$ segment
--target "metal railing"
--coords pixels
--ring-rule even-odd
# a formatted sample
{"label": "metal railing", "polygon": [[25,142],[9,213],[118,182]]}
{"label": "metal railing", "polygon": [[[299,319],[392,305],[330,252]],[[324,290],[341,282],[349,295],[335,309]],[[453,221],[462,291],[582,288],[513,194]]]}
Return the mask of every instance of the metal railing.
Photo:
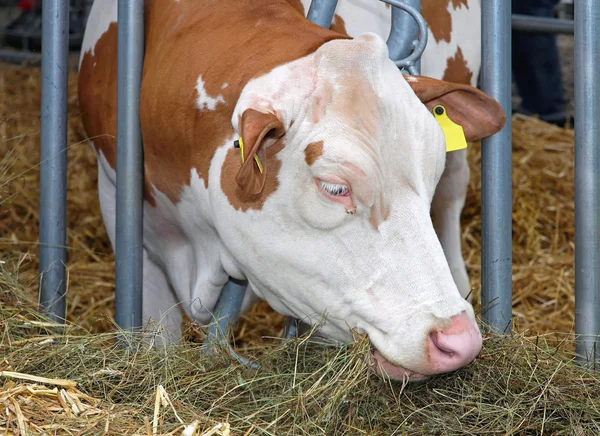
{"label": "metal railing", "polygon": [[[575,133],[575,205],[576,223],[575,244],[576,318],[577,352],[581,362],[593,362],[599,358],[596,351],[600,329],[600,152],[595,144],[600,144],[600,77],[595,71],[600,54],[600,42],[593,34],[600,26],[600,3],[596,0],[576,0],[574,22],[512,15],[509,0],[486,0],[482,5],[482,90],[498,100],[507,114],[511,114],[511,29],[539,32],[575,33],[575,116],[578,128]],[[68,0],[44,0],[43,6],[44,25],[42,59],[40,236],[40,305],[55,321],[65,320],[65,268],[66,152],[67,100]],[[121,328],[131,330],[141,327],[142,241],[142,152],[139,122],[139,91],[143,58],[143,0],[119,2],[118,96],[117,219],[116,321]],[[509,118],[501,131],[482,142],[482,317],[495,333],[510,333],[512,298],[512,256],[511,123]],[[415,36],[420,21],[406,12],[411,7],[418,12],[421,0],[383,0],[393,6],[393,25],[388,44],[390,54],[400,67],[413,74],[419,70],[418,56],[409,57],[417,45]],[[222,333],[229,321],[236,319],[246,286],[245,282],[229,282],[223,290],[215,313],[222,317],[209,328],[209,340],[226,340]],[[327,28],[332,19],[337,0],[313,0],[307,17],[316,23]]]}
{"label": "metal railing", "polygon": [[[495,333],[509,333],[512,322],[512,145],[511,117],[507,116],[505,126],[497,133],[482,140],[481,163],[481,250],[481,296],[482,316],[487,326]],[[511,2],[504,0],[487,0],[482,3],[482,90],[499,102],[507,115],[511,114]]]}

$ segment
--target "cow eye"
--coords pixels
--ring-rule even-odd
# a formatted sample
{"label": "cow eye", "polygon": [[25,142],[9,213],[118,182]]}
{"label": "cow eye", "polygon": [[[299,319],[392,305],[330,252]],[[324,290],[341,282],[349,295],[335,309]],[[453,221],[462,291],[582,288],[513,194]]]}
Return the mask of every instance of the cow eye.
{"label": "cow eye", "polygon": [[333,196],[345,196],[349,195],[349,188],[345,185],[333,183],[322,181],[320,181],[320,185],[323,190],[327,193]]}

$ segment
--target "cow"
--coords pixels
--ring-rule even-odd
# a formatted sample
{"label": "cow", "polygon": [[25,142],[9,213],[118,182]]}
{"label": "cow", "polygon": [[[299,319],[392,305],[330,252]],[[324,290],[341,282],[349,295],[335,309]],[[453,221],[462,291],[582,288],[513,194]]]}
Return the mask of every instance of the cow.
{"label": "cow", "polygon": [[[318,326],[318,333],[338,342],[350,341],[354,332],[367,335],[374,349],[371,358],[377,373],[396,379],[419,380],[435,374],[453,371],[470,363],[481,350],[482,339],[471,304],[461,296],[430,218],[431,201],[446,164],[445,134],[431,112],[436,105],[443,105],[450,119],[462,126],[467,140],[476,140],[500,130],[506,118],[498,102],[471,86],[420,76],[405,77],[389,58],[384,39],[371,32],[352,37],[310,23],[293,0],[147,0],[145,4],[145,53],[141,90],[140,115],[144,153],[143,270],[143,319],[158,321],[168,344],[181,336],[182,310],[199,324],[209,323],[220,291],[229,278],[248,281],[251,292],[278,312]],[[95,0],[89,16],[80,59],[78,93],[83,124],[98,156],[98,188],[102,215],[111,243],[115,244],[115,213],[117,0]]]}

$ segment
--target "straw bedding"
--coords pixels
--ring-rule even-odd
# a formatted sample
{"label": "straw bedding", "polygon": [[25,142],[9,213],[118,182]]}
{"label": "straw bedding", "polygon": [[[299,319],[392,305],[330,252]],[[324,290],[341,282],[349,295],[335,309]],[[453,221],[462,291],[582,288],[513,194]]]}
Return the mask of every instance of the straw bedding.
{"label": "straw bedding", "polygon": [[[95,159],[79,121],[74,73],[70,78],[69,92],[68,181],[68,305],[69,335],[53,346],[35,334],[42,321],[33,309],[37,296],[37,256],[39,156],[39,69],[0,65],[0,182],[0,248],[1,252],[0,303],[0,376],[0,431],[8,424],[11,431],[56,432],[84,434],[181,431],[196,420],[195,434],[318,434],[346,433],[351,434],[458,434],[540,434],[598,434],[600,388],[596,376],[568,364],[571,353],[574,303],[573,248],[573,130],[557,128],[530,118],[513,116],[513,313],[517,335],[508,339],[487,338],[481,356],[467,369],[417,385],[386,384],[368,375],[362,358],[366,347],[363,341],[342,349],[305,342],[282,343],[273,338],[282,330],[283,319],[261,302],[243,317],[236,330],[236,342],[244,351],[260,358],[264,369],[257,373],[222,358],[201,359],[196,341],[204,335],[201,328],[188,324],[187,342],[168,353],[141,348],[135,355],[114,347],[112,339],[114,300],[114,259],[100,216],[97,197]],[[462,219],[465,257],[477,304],[480,282],[480,144],[470,147],[469,158],[472,173],[469,192]],[[76,381],[78,386],[63,386],[10,377],[11,371]],[[45,413],[34,413],[40,405]]]}

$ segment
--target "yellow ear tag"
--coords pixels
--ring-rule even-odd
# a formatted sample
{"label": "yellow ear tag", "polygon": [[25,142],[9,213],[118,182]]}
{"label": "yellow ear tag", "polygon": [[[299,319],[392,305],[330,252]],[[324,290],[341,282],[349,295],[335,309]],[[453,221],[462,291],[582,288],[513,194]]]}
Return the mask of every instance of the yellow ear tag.
{"label": "yellow ear tag", "polygon": [[[244,163],[244,144],[241,136],[238,141],[240,150],[241,158],[242,163]],[[254,154],[254,158],[261,174],[263,173],[263,168],[261,163],[260,160],[256,154]]]}
{"label": "yellow ear tag", "polygon": [[440,125],[444,133],[446,142],[446,151],[449,152],[467,148],[467,143],[463,128],[459,125],[453,122],[447,115],[445,108],[440,105],[438,105],[433,108],[433,115]]}

